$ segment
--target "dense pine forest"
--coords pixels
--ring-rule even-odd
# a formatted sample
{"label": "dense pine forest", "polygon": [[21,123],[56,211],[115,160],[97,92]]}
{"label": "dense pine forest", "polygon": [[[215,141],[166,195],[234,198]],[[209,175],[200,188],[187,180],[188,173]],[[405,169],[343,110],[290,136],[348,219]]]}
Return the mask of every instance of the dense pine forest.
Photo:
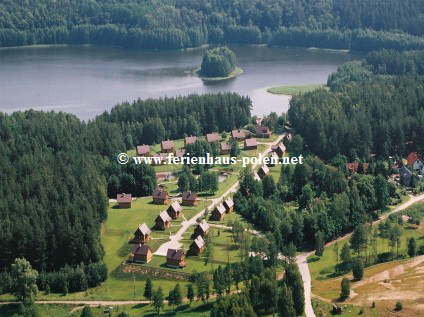
{"label": "dense pine forest", "polygon": [[0,47],[42,44],[93,44],[112,45],[135,49],[176,49],[199,46],[210,43],[234,43],[257,44],[262,43],[287,46],[312,46],[349,49],[364,51],[381,48],[411,49],[424,48],[424,42],[422,38],[424,27],[424,3],[419,0],[398,1],[394,0],[369,2],[358,0],[337,0],[333,1],[321,0],[242,0],[236,1],[214,0],[201,1],[193,0],[131,0],[123,1],[107,0],[85,1],[58,1],[50,0],[20,1],[4,0],[0,5]]}
{"label": "dense pine forest", "polygon": [[[70,114],[29,110],[8,115],[0,113],[0,168],[2,175],[0,182],[0,271],[5,273],[0,273],[0,293],[10,291],[10,279],[7,272],[15,258],[25,257],[40,274],[38,278],[39,289],[45,289],[48,284],[50,290],[59,292],[68,291],[81,291],[96,285],[107,278],[107,270],[102,261],[104,251],[100,242],[100,225],[107,217],[107,197],[116,197],[117,192],[131,192],[136,196],[148,196],[156,186],[156,174],[151,166],[130,164],[122,165],[116,163],[116,155],[142,143],[151,144],[168,138],[214,131],[221,131],[244,126],[250,116],[250,102],[248,98],[229,93],[225,94],[181,97],[156,100],[136,101],[133,105],[123,104],[87,123]],[[227,114],[214,119],[213,114]]]}

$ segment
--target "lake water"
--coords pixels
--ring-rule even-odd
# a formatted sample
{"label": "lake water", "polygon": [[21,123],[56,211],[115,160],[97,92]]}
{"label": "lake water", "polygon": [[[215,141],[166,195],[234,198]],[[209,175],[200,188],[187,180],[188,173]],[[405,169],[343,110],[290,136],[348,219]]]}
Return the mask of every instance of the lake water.
{"label": "lake water", "polygon": [[287,111],[288,107],[289,97],[267,93],[265,89],[272,86],[316,83],[325,83],[328,75],[336,70],[338,66],[346,62],[360,57],[345,53],[314,50],[279,48],[271,48],[264,46],[231,46],[237,57],[237,64],[244,70],[243,74],[235,78],[215,83],[204,83],[191,72],[200,65],[205,48],[182,51],[126,51],[118,48],[86,46],[49,46],[45,47],[32,47],[0,49],[0,111],[10,113],[14,111],[29,109],[65,111],[73,113],[83,119],[88,119],[112,108],[115,104],[140,98],[183,95],[194,93],[209,93],[230,91],[249,96],[253,102],[253,114],[262,115],[271,111],[279,113]]}

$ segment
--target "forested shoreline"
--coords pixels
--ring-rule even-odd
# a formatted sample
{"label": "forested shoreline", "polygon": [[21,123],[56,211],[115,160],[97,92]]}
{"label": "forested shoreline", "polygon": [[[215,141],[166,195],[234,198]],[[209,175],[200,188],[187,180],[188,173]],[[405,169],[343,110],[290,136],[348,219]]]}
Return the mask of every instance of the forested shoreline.
{"label": "forested shoreline", "polygon": [[232,2],[212,0],[200,2],[193,0],[169,0],[153,1],[129,0],[124,3],[111,0],[73,2],[46,0],[32,1],[22,5],[10,0],[0,3],[0,47],[46,44],[89,44],[118,46],[128,49],[179,49],[211,44],[237,43],[242,44],[264,44],[285,46],[316,47],[365,51],[382,48],[405,49],[424,49],[424,42],[422,38],[424,27],[424,4],[418,0],[399,1],[394,0],[373,3],[371,11],[367,2],[340,0],[329,3],[324,0],[319,0],[314,2],[289,0],[267,1],[260,0],[250,1],[245,0]]}

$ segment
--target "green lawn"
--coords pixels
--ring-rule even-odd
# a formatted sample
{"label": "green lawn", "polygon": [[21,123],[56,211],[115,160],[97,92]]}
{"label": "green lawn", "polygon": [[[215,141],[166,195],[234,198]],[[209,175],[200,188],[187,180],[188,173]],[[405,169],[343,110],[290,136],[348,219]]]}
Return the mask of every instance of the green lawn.
{"label": "green lawn", "polygon": [[275,94],[293,95],[296,94],[309,92],[321,87],[325,87],[324,84],[308,84],[304,85],[297,85],[285,86],[281,86],[273,87],[266,90],[269,92]]}

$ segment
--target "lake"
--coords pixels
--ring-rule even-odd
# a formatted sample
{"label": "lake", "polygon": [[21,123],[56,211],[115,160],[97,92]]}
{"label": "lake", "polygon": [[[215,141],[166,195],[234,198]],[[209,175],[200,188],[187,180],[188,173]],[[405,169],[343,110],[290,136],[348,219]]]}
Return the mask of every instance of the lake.
{"label": "lake", "polygon": [[53,110],[73,113],[82,119],[92,118],[119,103],[125,101],[132,101],[138,98],[184,95],[192,93],[210,93],[230,91],[249,96],[253,103],[253,114],[262,115],[274,111],[281,113],[288,110],[289,97],[267,93],[265,89],[272,86],[317,83],[325,83],[329,74],[335,71],[338,66],[348,61],[361,58],[347,53],[289,48],[271,48],[264,46],[230,46],[237,56],[237,64],[245,71],[242,75],[229,80],[211,83],[204,83],[191,72],[200,65],[205,48],[181,51],[128,51],[116,48],[88,46],[46,46],[40,47],[6,48],[0,50],[0,111],[9,113],[30,108],[41,110]]}

